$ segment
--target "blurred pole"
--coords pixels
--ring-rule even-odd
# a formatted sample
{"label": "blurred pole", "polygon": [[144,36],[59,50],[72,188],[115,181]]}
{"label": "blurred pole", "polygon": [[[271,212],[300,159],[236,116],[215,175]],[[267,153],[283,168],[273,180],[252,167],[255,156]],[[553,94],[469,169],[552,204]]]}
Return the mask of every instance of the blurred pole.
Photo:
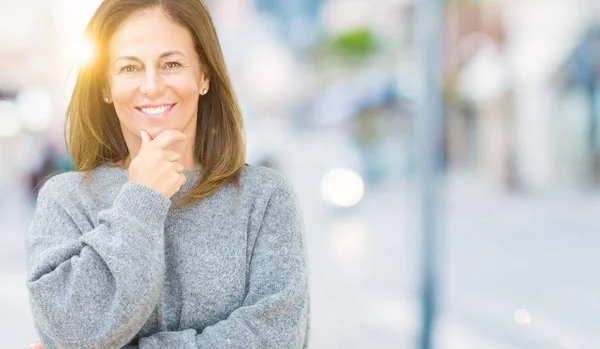
{"label": "blurred pole", "polygon": [[419,180],[418,191],[419,212],[418,223],[421,235],[421,315],[422,319],[419,345],[419,349],[431,349],[433,344],[438,295],[437,290],[440,230],[441,204],[440,186],[443,144],[442,93],[442,67],[443,63],[442,52],[443,38],[442,40],[443,11],[442,0],[417,0],[416,23],[416,45],[421,68],[422,88],[419,95],[417,116],[415,125],[416,143],[416,155]]}

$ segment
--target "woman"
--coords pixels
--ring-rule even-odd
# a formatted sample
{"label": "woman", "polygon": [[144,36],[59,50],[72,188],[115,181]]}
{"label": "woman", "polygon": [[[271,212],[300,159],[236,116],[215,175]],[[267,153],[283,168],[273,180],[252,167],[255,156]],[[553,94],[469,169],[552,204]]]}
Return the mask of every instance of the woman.
{"label": "woman", "polygon": [[90,21],[84,35],[96,44],[96,58],[78,70],[76,85],[67,113],[66,131],[70,153],[79,171],[61,174],[48,180],[39,193],[36,210],[28,231],[28,287],[35,323],[44,348],[120,348],[128,346],[144,349],[177,348],[302,348],[307,346],[309,302],[301,216],[292,187],[280,173],[269,168],[246,166],[241,115],[229,80],[212,20],[200,0],[104,0]]}

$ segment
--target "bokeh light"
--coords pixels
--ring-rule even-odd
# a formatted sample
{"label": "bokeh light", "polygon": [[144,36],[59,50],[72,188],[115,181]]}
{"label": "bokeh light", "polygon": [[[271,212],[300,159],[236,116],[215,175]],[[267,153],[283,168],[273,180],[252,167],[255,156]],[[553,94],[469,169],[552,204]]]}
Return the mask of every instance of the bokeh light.
{"label": "bokeh light", "polygon": [[530,314],[528,310],[524,309],[519,309],[515,312],[514,316],[515,322],[520,325],[526,325],[530,323],[531,323],[532,319]]}
{"label": "bokeh light", "polygon": [[337,169],[331,171],[325,175],[321,182],[321,193],[324,200],[331,204],[342,207],[348,207],[356,205],[362,198],[364,193],[364,183],[362,178],[354,171],[347,169]]}
{"label": "bokeh light", "polygon": [[6,100],[2,100],[0,103],[0,137],[11,137],[15,136],[22,130],[22,126],[19,118],[19,114],[17,106],[14,102]]}
{"label": "bokeh light", "polygon": [[17,97],[16,101],[20,120],[25,128],[31,131],[41,131],[47,129],[51,124],[53,120],[53,103],[51,95],[45,88],[38,86],[31,86],[23,89]]}
{"label": "bokeh light", "polygon": [[332,225],[330,231],[330,237],[329,242],[332,255],[339,263],[340,266],[347,266],[351,268],[356,268],[364,259],[366,251],[367,235],[367,226],[362,220],[355,218],[348,218],[335,221]]}

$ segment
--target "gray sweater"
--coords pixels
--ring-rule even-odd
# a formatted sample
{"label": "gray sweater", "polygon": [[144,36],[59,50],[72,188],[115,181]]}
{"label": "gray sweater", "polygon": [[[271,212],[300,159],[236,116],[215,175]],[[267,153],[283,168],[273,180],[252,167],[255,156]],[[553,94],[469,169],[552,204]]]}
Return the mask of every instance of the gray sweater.
{"label": "gray sweater", "polygon": [[[69,172],[52,177],[40,190],[36,209],[27,234],[28,260],[27,286],[36,328],[46,348],[106,349],[121,348],[127,345],[141,349],[190,348],[306,348],[308,339],[309,323],[308,277],[303,238],[303,224],[295,193],[288,180],[276,170],[249,165],[242,170],[239,197],[234,183],[223,186],[214,194],[187,208],[173,208],[171,199],[143,185],[127,181],[127,171],[114,166],[104,165],[92,171],[92,189],[81,172]],[[173,199],[188,191],[201,175],[201,170],[185,171],[188,180]]]}

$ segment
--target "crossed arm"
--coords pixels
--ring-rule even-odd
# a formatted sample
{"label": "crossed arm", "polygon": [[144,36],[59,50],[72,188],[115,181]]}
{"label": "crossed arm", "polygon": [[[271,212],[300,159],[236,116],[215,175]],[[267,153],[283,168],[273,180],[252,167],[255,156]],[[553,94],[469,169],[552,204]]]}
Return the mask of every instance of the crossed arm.
{"label": "crossed arm", "polygon": [[[164,268],[163,222],[170,203],[149,189],[129,182],[122,189],[111,208],[98,214],[100,225],[82,235],[69,209],[42,190],[28,235],[29,259],[28,288],[37,329],[47,349],[60,348],[122,348],[136,335],[146,321],[158,300]],[[138,349],[179,348],[302,348],[307,346],[309,314],[308,281],[300,213],[292,190],[287,182],[282,181],[269,199],[253,250],[250,264],[248,292],[242,306],[231,313],[228,318],[198,331],[194,329],[157,333],[139,340]],[[134,279],[130,273],[138,273]]]}

